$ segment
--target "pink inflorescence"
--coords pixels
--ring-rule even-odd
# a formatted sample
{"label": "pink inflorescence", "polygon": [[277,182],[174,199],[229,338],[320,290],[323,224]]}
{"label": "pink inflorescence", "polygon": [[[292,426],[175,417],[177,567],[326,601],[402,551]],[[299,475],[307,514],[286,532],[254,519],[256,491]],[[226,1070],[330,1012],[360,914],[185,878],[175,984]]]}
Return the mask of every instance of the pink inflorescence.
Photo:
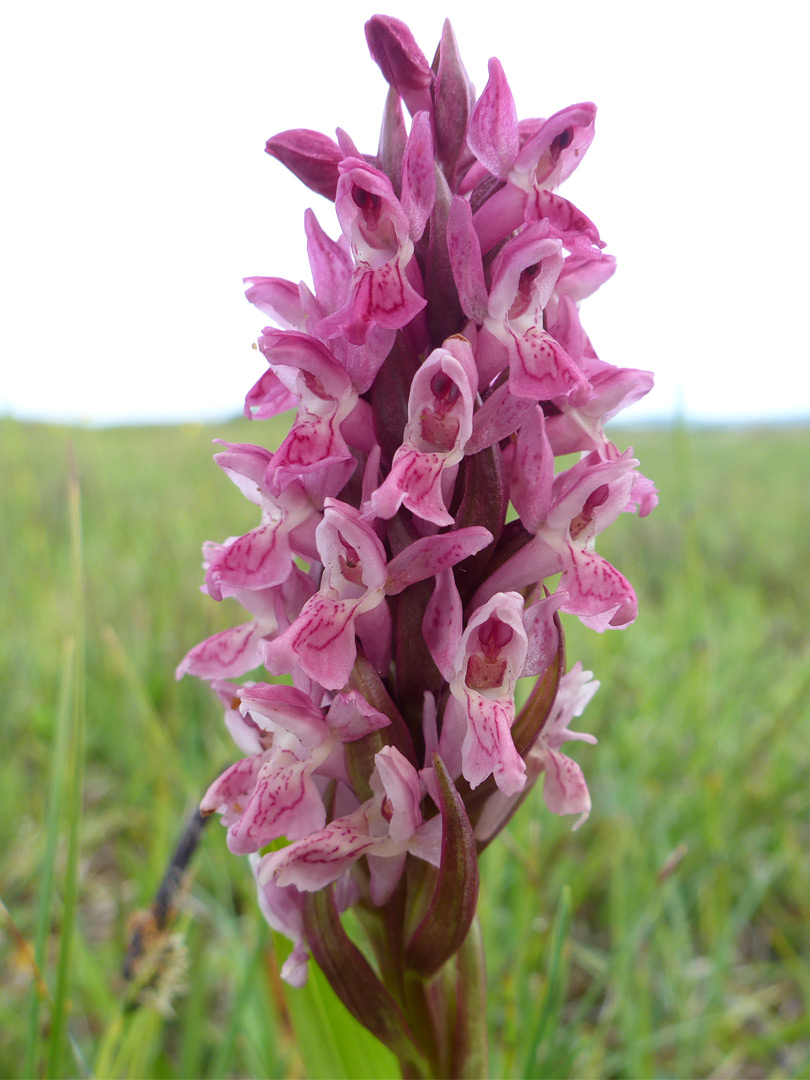
{"label": "pink inflorescence", "polygon": [[[657,503],[655,488],[605,434],[604,422],[651,390],[652,375],[600,361],[580,321],[579,304],[612,275],[616,266],[594,224],[557,190],[581,162],[594,134],[595,106],[583,102],[543,119],[519,120],[501,64],[491,59],[487,85],[477,98],[447,23],[432,66],[399,20],[375,15],[365,27],[369,46],[389,85],[378,150],[364,155],[340,129],[336,139],[301,128],[268,139],[266,148],[310,188],[334,202],[341,232],[332,240],[309,210],[304,220],[313,286],[273,277],[249,277],[248,299],[277,325],[263,329],[257,344],[268,365],[246,397],[246,414],[258,421],[295,408],[290,432],[275,451],[251,444],[224,444],[214,459],[259,510],[259,524],[244,536],[205,545],[205,590],[216,600],[232,596],[248,611],[248,620],[193,647],[177,670],[207,679],[224,705],[227,727],[244,756],[215,781],[202,801],[203,813],[221,813],[231,851],[250,855],[265,917],[296,943],[283,975],[298,986],[307,978],[307,895],[332,885],[336,911],[358,902],[378,908],[389,902],[415,859],[441,868],[449,856],[442,840],[450,821],[480,847],[491,840],[541,773],[549,810],[586,819],[592,805],[581,768],[559,748],[567,739],[596,740],[567,730],[599,685],[577,663],[565,674],[560,612],[599,631],[625,627],[637,617],[636,594],[624,575],[596,552],[596,537],[624,511],[646,515]],[[523,709],[515,709],[517,680],[537,679]],[[258,667],[293,684],[255,681]],[[555,458],[574,453],[577,463],[555,472]]]}

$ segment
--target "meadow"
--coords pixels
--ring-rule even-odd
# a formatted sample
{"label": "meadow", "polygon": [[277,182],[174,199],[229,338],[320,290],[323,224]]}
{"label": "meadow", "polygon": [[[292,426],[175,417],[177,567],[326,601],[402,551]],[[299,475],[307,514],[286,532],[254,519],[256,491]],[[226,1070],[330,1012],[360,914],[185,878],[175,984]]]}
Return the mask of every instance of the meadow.
{"label": "meadow", "polygon": [[[810,1077],[810,710],[809,427],[673,428],[615,428],[618,444],[631,445],[661,492],[661,506],[645,521],[625,514],[600,540],[599,549],[632,580],[639,594],[640,617],[629,630],[598,635],[567,619],[569,664],[580,658],[603,684],[578,726],[599,736],[599,746],[574,745],[593,794],[594,814],[579,831],[547,812],[537,787],[503,835],[482,857],[481,923],[488,953],[491,1072],[495,1077]],[[188,816],[211,780],[236,756],[215,701],[196,679],[174,680],[174,666],[192,644],[237,620],[236,609],[200,595],[200,543],[248,530],[256,512],[210,460],[212,437],[275,444],[276,429],[237,421],[204,427],[70,429],[0,420],[3,578],[0,588],[3,724],[0,884],[0,1076],[376,1078],[394,1075],[391,1057],[352,1021],[316,974],[303,991],[289,990],[278,978],[286,947],[259,919],[246,860],[229,855],[218,822],[205,829],[173,923],[129,982],[122,975],[134,913],[149,907]]]}

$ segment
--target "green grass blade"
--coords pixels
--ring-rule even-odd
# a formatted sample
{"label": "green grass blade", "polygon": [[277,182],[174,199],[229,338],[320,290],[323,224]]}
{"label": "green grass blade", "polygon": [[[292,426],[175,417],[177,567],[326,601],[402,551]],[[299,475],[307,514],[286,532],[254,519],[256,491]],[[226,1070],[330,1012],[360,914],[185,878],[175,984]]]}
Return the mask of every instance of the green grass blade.
{"label": "green grass blade", "polygon": [[[34,939],[34,956],[37,969],[44,975],[45,954],[50,918],[55,870],[55,859],[64,794],[64,768],[69,742],[75,656],[75,641],[70,637],[64,644],[59,703],[55,719],[54,739],[48,790],[50,794],[47,819],[45,852],[41,870]],[[32,987],[29,1011],[29,1025],[23,1076],[39,1075],[40,1017],[42,994],[35,978]]]}
{"label": "green grass blade", "polygon": [[570,923],[572,902],[570,889],[567,885],[562,888],[552,929],[548,950],[546,987],[534,1025],[530,1028],[532,1035],[526,1052],[524,1069],[521,1075],[527,1077],[539,1075],[536,1071],[538,1054],[550,1024],[559,1012],[564,996],[564,975],[563,950]]}
{"label": "green grass blade", "polygon": [[80,492],[78,475],[74,464],[68,481],[68,500],[71,542],[73,595],[75,630],[74,674],[72,681],[72,702],[68,752],[65,759],[67,772],[65,813],[67,829],[67,857],[63,896],[63,915],[49,1045],[47,1072],[51,1078],[60,1074],[68,1017],[73,937],[76,919],[78,895],[78,871],[83,794],[85,721],[85,615]]}

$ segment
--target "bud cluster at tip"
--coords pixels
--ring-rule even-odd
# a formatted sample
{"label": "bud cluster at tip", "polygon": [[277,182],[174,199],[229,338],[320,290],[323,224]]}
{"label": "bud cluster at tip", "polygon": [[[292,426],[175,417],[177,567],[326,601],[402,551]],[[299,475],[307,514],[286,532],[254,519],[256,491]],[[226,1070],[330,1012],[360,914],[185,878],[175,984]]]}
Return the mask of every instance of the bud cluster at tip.
{"label": "bud cluster at tip", "polygon": [[[552,812],[587,818],[591,799],[580,767],[559,749],[567,739],[596,740],[568,730],[598,686],[578,663],[565,675],[561,612],[599,631],[628,626],[637,616],[636,594],[624,575],[596,552],[596,537],[624,511],[646,515],[658,501],[654,487],[605,434],[604,422],[651,390],[651,373],[613,366],[598,357],[580,321],[580,303],[613,275],[615,264],[592,221],[557,190],[581,162],[594,134],[595,106],[577,103],[543,119],[520,120],[501,63],[492,58],[485,90],[476,96],[447,22],[434,61],[429,64],[403,22],[376,15],[366,24],[367,43],[389,86],[378,150],[363,154],[340,129],[335,139],[303,128],[269,138],[266,149],[316,193],[333,201],[341,234],[334,240],[308,210],[304,224],[313,284],[259,276],[246,279],[248,300],[273,321],[257,340],[266,367],[246,396],[245,412],[257,422],[296,409],[289,432],[278,447],[223,443],[214,460],[257,508],[258,525],[245,535],[204,545],[205,591],[217,601],[231,596],[247,611],[247,620],[193,647],[177,670],[207,679],[225,707],[225,723],[244,756],[215,781],[203,799],[202,812],[221,813],[231,851],[250,855],[268,922],[296,943],[282,974],[295,985],[304,981],[314,915],[306,897],[331,885],[337,912],[355,903],[386,906],[415,862],[437,868],[433,905],[402,948],[417,970],[427,969],[442,923],[472,919],[477,888],[475,850],[498,833],[531,783],[544,773],[544,799]],[[537,682],[522,711],[515,710],[516,682],[529,676]],[[293,685],[262,682],[257,667]],[[555,460],[574,452],[579,460],[558,470]]]}

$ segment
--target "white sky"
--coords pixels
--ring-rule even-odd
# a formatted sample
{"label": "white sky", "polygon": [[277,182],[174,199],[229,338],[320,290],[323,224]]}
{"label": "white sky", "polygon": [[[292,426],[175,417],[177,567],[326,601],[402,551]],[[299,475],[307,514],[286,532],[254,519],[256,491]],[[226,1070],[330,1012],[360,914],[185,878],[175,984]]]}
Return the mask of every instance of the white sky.
{"label": "white sky", "polygon": [[[375,151],[386,86],[364,43],[363,23],[377,8],[349,0],[289,3],[267,0],[26,3],[16,0],[0,26],[3,206],[0,415],[100,422],[216,418],[235,414],[265,363],[250,346],[266,320],[243,299],[243,275],[307,276],[302,213],[311,205],[332,236],[339,232],[332,208],[263,152],[265,138],[287,128],[346,129],[365,152]],[[807,27],[800,24],[802,5],[789,3],[643,2],[428,3],[418,0],[382,10],[406,20],[430,60],[448,14],[478,93],[486,84],[488,56],[500,57],[522,116],[546,116],[566,105],[592,99],[599,107],[596,138],[578,171],[561,189],[594,220],[620,266],[614,278],[583,305],[583,320],[601,357],[614,364],[654,369],[658,387],[627,419],[669,418],[681,407],[690,419],[808,417],[810,408],[807,344],[798,326],[807,298]]]}

